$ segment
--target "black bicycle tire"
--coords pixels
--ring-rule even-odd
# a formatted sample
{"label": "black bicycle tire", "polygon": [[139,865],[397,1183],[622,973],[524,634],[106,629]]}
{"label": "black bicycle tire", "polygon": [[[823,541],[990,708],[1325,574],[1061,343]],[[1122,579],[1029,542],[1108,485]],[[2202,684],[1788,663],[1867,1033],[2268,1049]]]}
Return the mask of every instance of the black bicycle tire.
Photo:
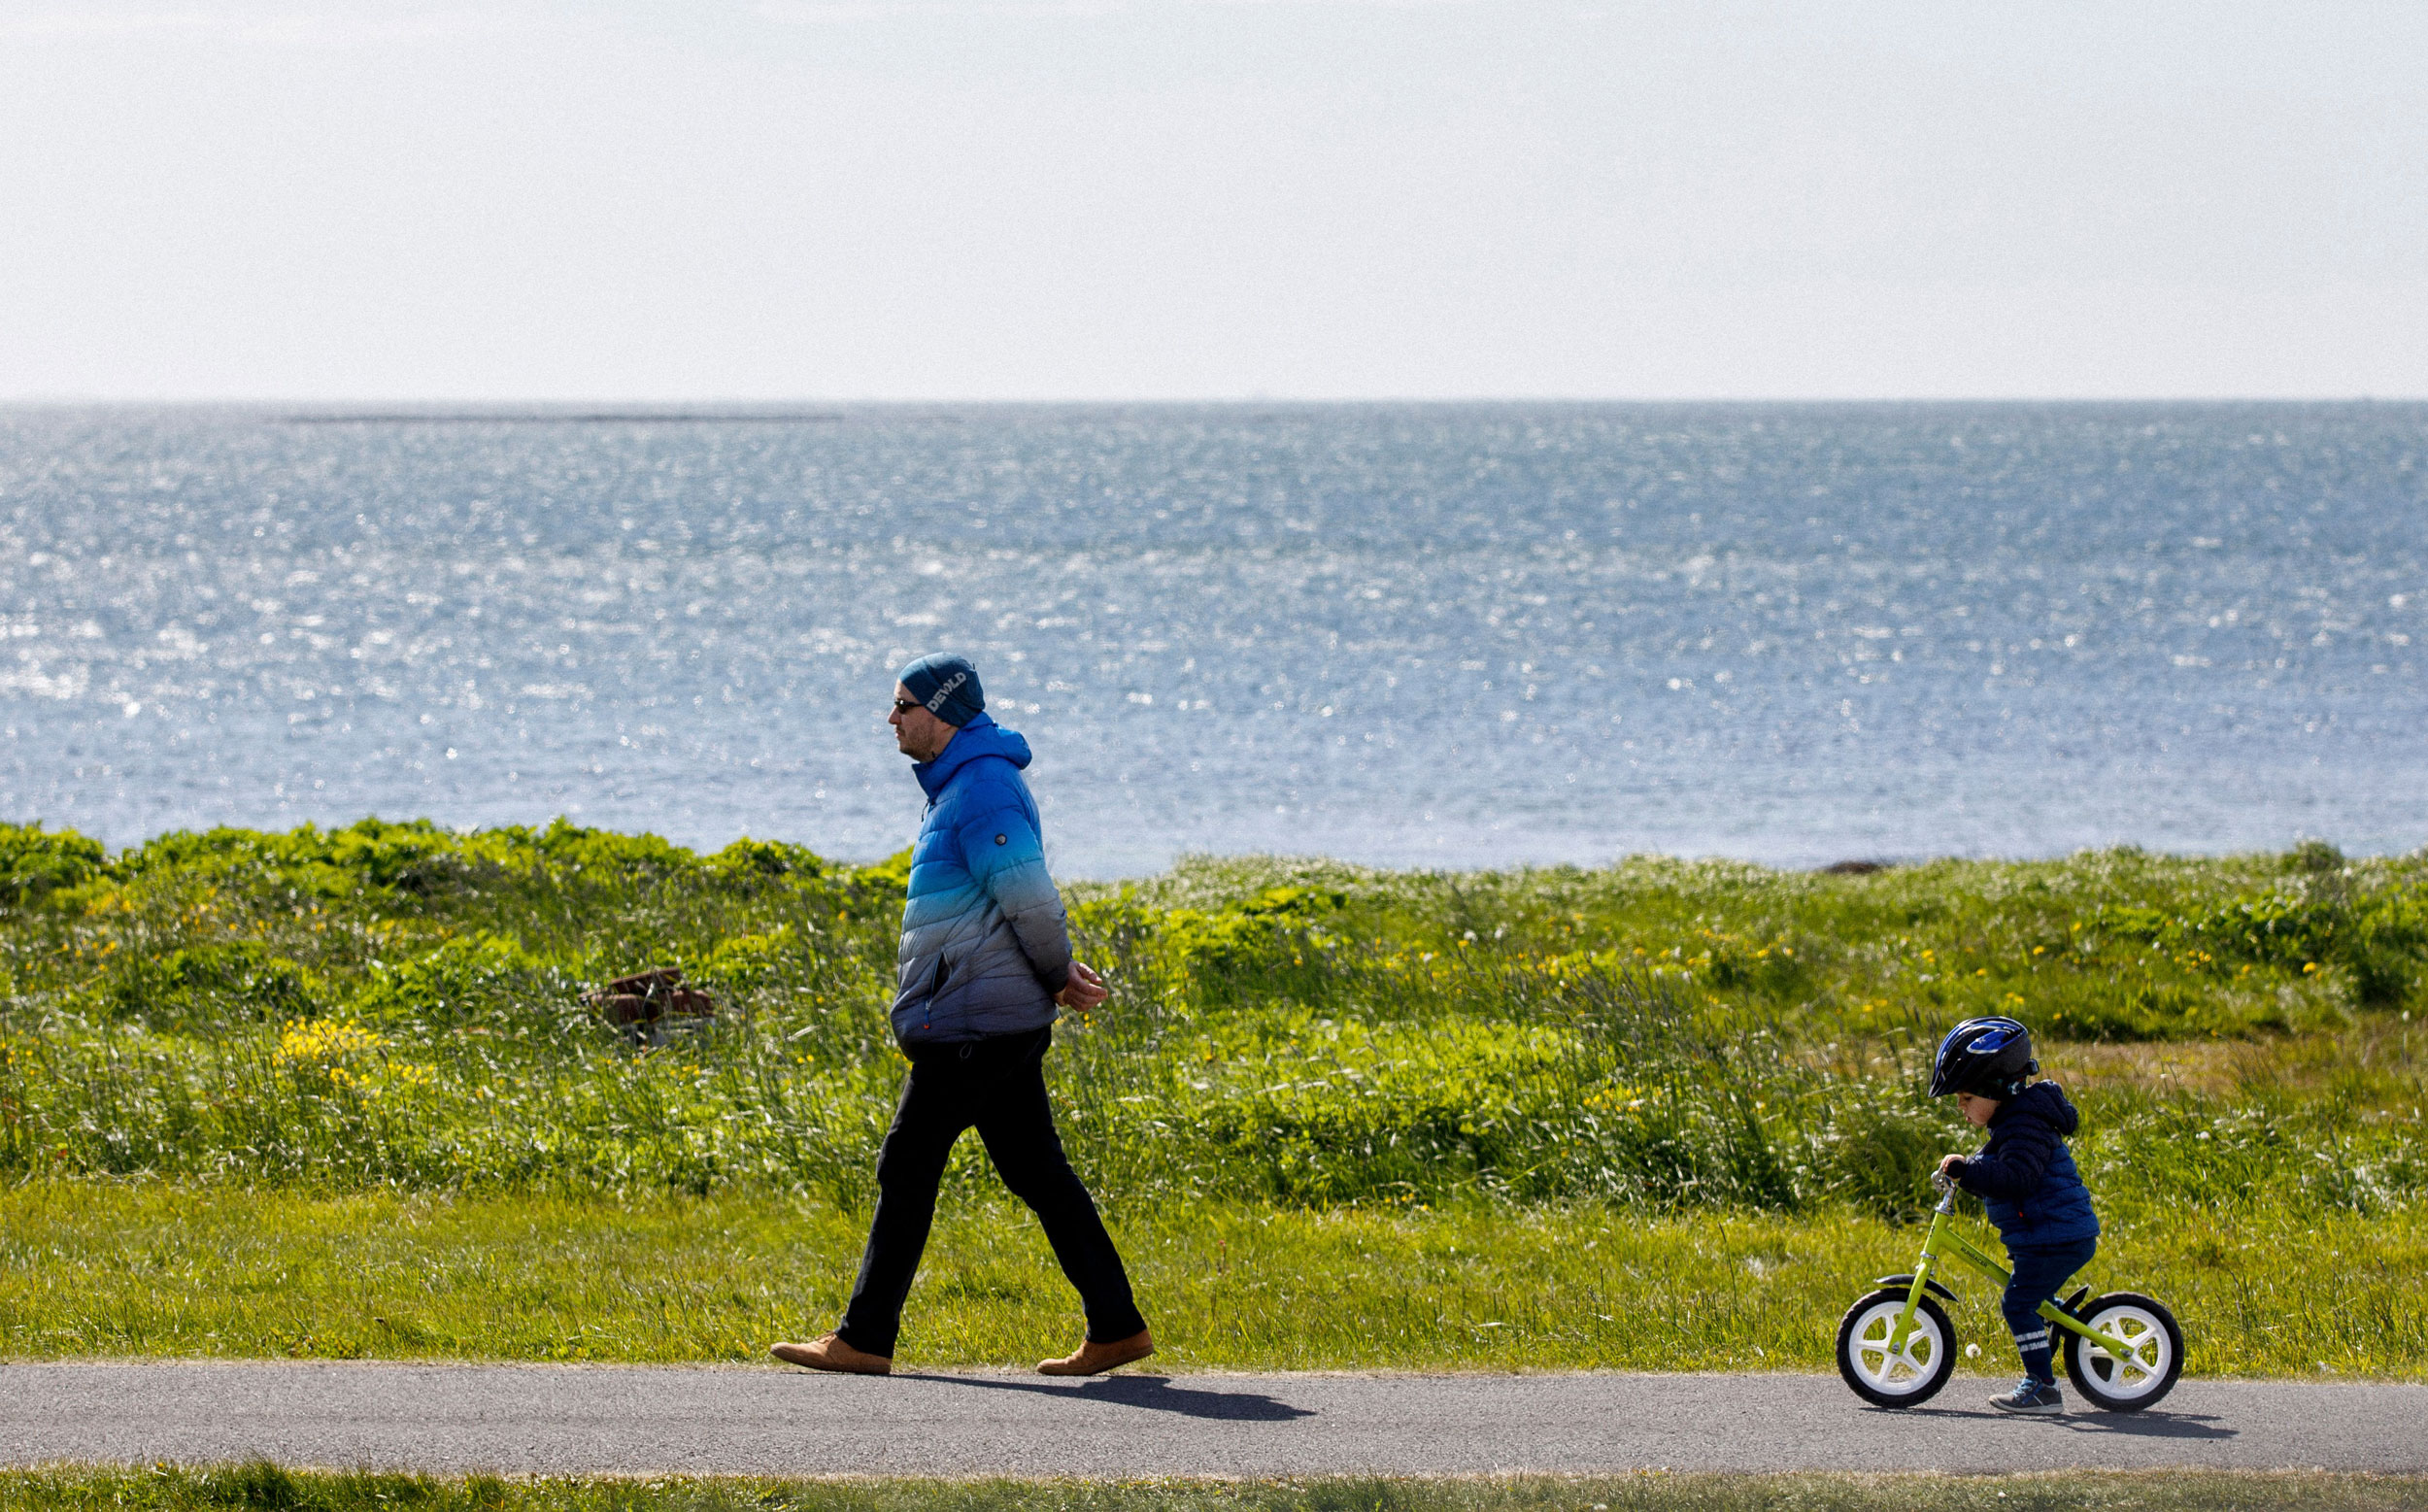
{"label": "black bicycle tire", "polygon": [[1886,1300],[1902,1304],[1906,1294],[1904,1289],[1881,1289],[1868,1294],[1857,1299],[1842,1316],[1836,1340],[1836,1356],[1842,1380],[1856,1394],[1876,1407],[1899,1409],[1918,1405],[1933,1398],[1952,1378],[1958,1347],[1952,1322],[1939,1302],[1927,1294],[1919,1300],[1917,1311],[1929,1317],[1939,1332],[1943,1345],[1940,1357],[1934,1361],[1931,1376],[1913,1392],[1893,1395],[1877,1392],[1862,1379],[1853,1362],[1850,1340],[1858,1319],[1867,1310]]}
{"label": "black bicycle tire", "polygon": [[2130,1399],[2106,1395],[2083,1361],[2090,1344],[2082,1335],[2064,1328],[2063,1355],[2068,1377],[2086,1399],[2102,1410],[2123,1413],[2143,1411],[2168,1396],[2179,1378],[2184,1364],[2185,1347],[2181,1329],[2172,1311],[2156,1299],[2141,1294],[2115,1292],[2090,1298],[2074,1310],[2076,1317],[2086,1323],[2108,1306],[2132,1306],[2147,1312],[2158,1321],[2168,1339],[2169,1366],[2155,1390]]}

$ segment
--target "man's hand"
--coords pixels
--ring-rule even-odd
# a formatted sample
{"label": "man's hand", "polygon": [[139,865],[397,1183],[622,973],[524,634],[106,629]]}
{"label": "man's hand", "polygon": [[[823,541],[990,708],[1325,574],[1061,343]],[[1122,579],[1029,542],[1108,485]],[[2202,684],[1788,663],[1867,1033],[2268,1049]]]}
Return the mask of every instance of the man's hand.
{"label": "man's hand", "polygon": [[1062,1005],[1083,1013],[1092,1011],[1107,999],[1109,991],[1101,976],[1092,968],[1074,959],[1070,965],[1065,987],[1056,995],[1056,1001]]}
{"label": "man's hand", "polygon": [[1938,1167],[1939,1174],[1954,1180],[1956,1166],[1964,1163],[1968,1158],[1960,1154],[1950,1154],[1942,1158]]}

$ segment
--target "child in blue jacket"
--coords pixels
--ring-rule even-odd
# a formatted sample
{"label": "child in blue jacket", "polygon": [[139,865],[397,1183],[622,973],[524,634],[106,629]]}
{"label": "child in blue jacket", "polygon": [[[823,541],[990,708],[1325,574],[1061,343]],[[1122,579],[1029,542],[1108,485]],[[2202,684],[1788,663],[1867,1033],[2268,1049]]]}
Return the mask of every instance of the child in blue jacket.
{"label": "child in blue jacket", "polygon": [[2027,1027],[2009,1017],[1969,1019],[1952,1029],[1939,1048],[1930,1091],[1933,1096],[1955,1095],[1966,1120],[1991,1133],[1986,1145],[1974,1156],[1948,1155],[1939,1168],[1982,1200],[2007,1250],[2012,1273],[2001,1302],[2026,1373],[2013,1390],[1992,1399],[1992,1405],[2008,1412],[2056,1415],[2064,1409],[2055,1382],[2051,1329],[2036,1311],[2094,1256],[2101,1226],[2065,1140],[2079,1127],[2079,1116],[2055,1083],[2029,1081],[2037,1070]]}

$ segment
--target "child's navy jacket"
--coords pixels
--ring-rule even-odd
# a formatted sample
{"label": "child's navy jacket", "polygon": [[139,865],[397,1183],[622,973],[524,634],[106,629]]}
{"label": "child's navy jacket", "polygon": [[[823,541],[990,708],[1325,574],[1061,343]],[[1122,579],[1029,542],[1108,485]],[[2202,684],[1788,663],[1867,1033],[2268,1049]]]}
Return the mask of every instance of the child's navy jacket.
{"label": "child's navy jacket", "polygon": [[2079,1126],[2079,1116],[2055,1083],[2042,1081],[2005,1100],[1987,1125],[1991,1136],[1982,1151],[1953,1168],[1961,1187],[1983,1198],[1986,1210],[2009,1250],[2076,1242],[2098,1236],[2101,1228],[2088,1193],[2065,1141]]}

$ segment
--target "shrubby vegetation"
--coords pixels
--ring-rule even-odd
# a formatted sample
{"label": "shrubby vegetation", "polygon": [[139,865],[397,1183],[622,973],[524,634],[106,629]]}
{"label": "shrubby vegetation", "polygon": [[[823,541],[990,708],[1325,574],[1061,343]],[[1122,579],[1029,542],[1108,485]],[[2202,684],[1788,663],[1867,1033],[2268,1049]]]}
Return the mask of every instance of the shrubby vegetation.
{"label": "shrubby vegetation", "polygon": [[[1149,883],[1069,890],[1080,947],[1117,985],[1107,1009],[1062,1027],[1052,1065],[1075,1159],[1114,1201],[1422,1207],[1469,1198],[1652,1210],[1909,1211],[1935,1157],[1964,1142],[1949,1111],[1919,1095],[1929,1047],[1956,1017],[2006,1011],[2036,1025],[2089,1114],[2081,1153],[2110,1209],[2275,1207],[2353,1214],[2410,1207],[2428,1187],[2416,1025],[2428,961],[2428,857],[2354,862],[2312,845],[2290,854],[2192,861],[2119,850],[2039,863],[1944,862],[1851,877],[1636,858],[1605,869],[1418,874],[1269,859],[1192,861]],[[74,833],[0,825],[0,1172],[17,1179],[151,1176],[295,1188],[704,1193],[763,1189],[860,1203],[901,1065],[884,1025],[905,860],[842,866],[795,846],[743,840],[713,854],[569,824],[471,832],[369,821],[341,829],[174,833],[113,857]],[[677,964],[724,1006],[710,1024],[638,1044],[583,1005],[586,989],[650,964]]]}
{"label": "shrubby vegetation", "polygon": [[1161,1477],[1120,1481],[921,1478],[793,1480],[731,1477],[458,1477],[289,1469],[259,1462],[227,1466],[58,1467],[0,1472],[0,1512],[25,1508],[161,1512],[241,1508],[272,1512],[385,1512],[400,1506],[437,1512],[1569,1512],[1586,1507],[1627,1512],[2077,1512],[2125,1506],[2148,1512],[2391,1512],[2417,1506],[2428,1477],[2355,1472],[2084,1471],[2002,1475],[1813,1473],[1789,1475],[1673,1474],[1664,1470],[1620,1475],[1444,1478],[1353,1476],[1239,1480]]}

